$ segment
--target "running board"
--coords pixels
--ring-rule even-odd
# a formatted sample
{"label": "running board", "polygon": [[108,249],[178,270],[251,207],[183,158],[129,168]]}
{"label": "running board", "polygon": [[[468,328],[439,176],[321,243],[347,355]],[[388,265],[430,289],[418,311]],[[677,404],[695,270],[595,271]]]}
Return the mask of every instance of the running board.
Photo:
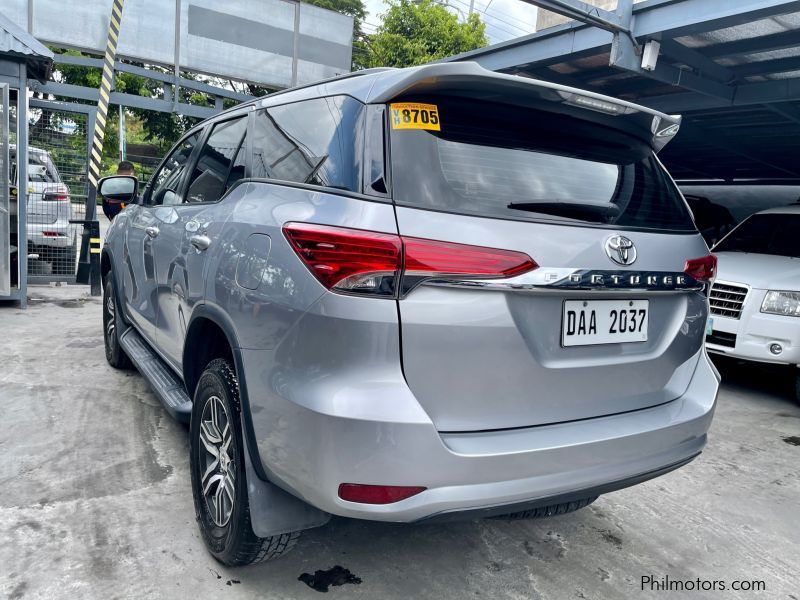
{"label": "running board", "polygon": [[170,368],[150,347],[133,327],[129,327],[119,338],[121,346],[142,375],[147,379],[155,393],[169,414],[179,422],[186,423],[190,421],[192,409],[192,402],[185,390],[184,384]]}

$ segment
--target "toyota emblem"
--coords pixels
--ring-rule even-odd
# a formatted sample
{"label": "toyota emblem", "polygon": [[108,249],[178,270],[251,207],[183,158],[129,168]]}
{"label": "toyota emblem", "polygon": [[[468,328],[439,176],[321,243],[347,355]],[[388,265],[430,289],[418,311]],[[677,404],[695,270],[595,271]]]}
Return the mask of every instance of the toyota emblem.
{"label": "toyota emblem", "polygon": [[633,242],[627,237],[620,235],[613,235],[606,240],[605,245],[605,251],[608,257],[614,262],[625,266],[633,264],[637,258],[637,251]]}

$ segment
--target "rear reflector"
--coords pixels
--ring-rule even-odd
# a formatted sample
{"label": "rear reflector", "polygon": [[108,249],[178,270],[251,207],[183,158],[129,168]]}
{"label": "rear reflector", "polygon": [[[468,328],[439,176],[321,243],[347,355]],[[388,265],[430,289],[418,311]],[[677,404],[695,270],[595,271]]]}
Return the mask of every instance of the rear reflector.
{"label": "rear reflector", "polygon": [[285,236],[302,261],[324,286],[335,291],[396,297],[402,277],[404,294],[425,279],[459,278],[478,279],[508,278],[536,269],[538,265],[525,253],[513,251],[395,235],[377,232],[306,223],[287,223],[283,229]]}
{"label": "rear reflector", "polygon": [[340,498],[347,501],[368,504],[387,504],[397,502],[419,494],[428,488],[417,486],[397,486],[369,485],[348,483],[344,483],[339,486],[338,493]]}
{"label": "rear reflector", "polygon": [[684,269],[685,273],[697,280],[703,282],[710,282],[715,278],[717,266],[717,257],[712,254],[703,257],[687,260]]}

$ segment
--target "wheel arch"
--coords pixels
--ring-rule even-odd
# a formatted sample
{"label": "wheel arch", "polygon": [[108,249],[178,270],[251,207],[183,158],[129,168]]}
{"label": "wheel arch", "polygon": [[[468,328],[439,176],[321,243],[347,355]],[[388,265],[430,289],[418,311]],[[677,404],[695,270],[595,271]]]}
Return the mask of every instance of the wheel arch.
{"label": "wheel arch", "polygon": [[108,247],[108,245],[104,245],[101,252],[100,263],[101,284],[104,285],[106,276],[110,271],[112,279],[112,288],[114,292],[117,309],[124,323],[128,326],[131,322],[127,315],[125,303],[120,301],[125,299],[121,281],[117,278],[117,269],[114,268],[114,259],[112,251]]}
{"label": "wheel arch", "polygon": [[[205,367],[212,359],[222,357],[230,359],[233,363],[237,376],[239,387],[241,421],[250,460],[258,477],[266,481],[267,477],[258,452],[251,415],[242,356],[235,329],[229,317],[219,307],[209,304],[201,304],[195,308],[187,328],[182,360],[183,379],[188,395],[193,398],[196,386]],[[199,350],[200,354],[194,354]]]}

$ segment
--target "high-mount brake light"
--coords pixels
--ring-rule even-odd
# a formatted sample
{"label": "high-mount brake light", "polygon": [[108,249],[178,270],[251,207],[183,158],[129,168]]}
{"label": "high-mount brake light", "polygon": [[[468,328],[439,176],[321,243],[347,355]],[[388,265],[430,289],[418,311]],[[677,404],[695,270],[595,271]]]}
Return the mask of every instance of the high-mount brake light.
{"label": "high-mount brake light", "polygon": [[717,256],[710,254],[705,256],[688,260],[685,262],[684,270],[686,274],[701,282],[709,283],[715,278],[717,269]]}
{"label": "high-mount brake light", "polygon": [[384,297],[396,297],[399,291],[399,282],[402,277],[403,295],[424,280],[453,278],[464,279],[485,279],[508,278],[536,269],[538,265],[525,253],[507,250],[389,234],[371,231],[305,223],[286,223],[283,228],[284,234],[296,253],[315,276],[326,288],[341,292],[374,295]]}

